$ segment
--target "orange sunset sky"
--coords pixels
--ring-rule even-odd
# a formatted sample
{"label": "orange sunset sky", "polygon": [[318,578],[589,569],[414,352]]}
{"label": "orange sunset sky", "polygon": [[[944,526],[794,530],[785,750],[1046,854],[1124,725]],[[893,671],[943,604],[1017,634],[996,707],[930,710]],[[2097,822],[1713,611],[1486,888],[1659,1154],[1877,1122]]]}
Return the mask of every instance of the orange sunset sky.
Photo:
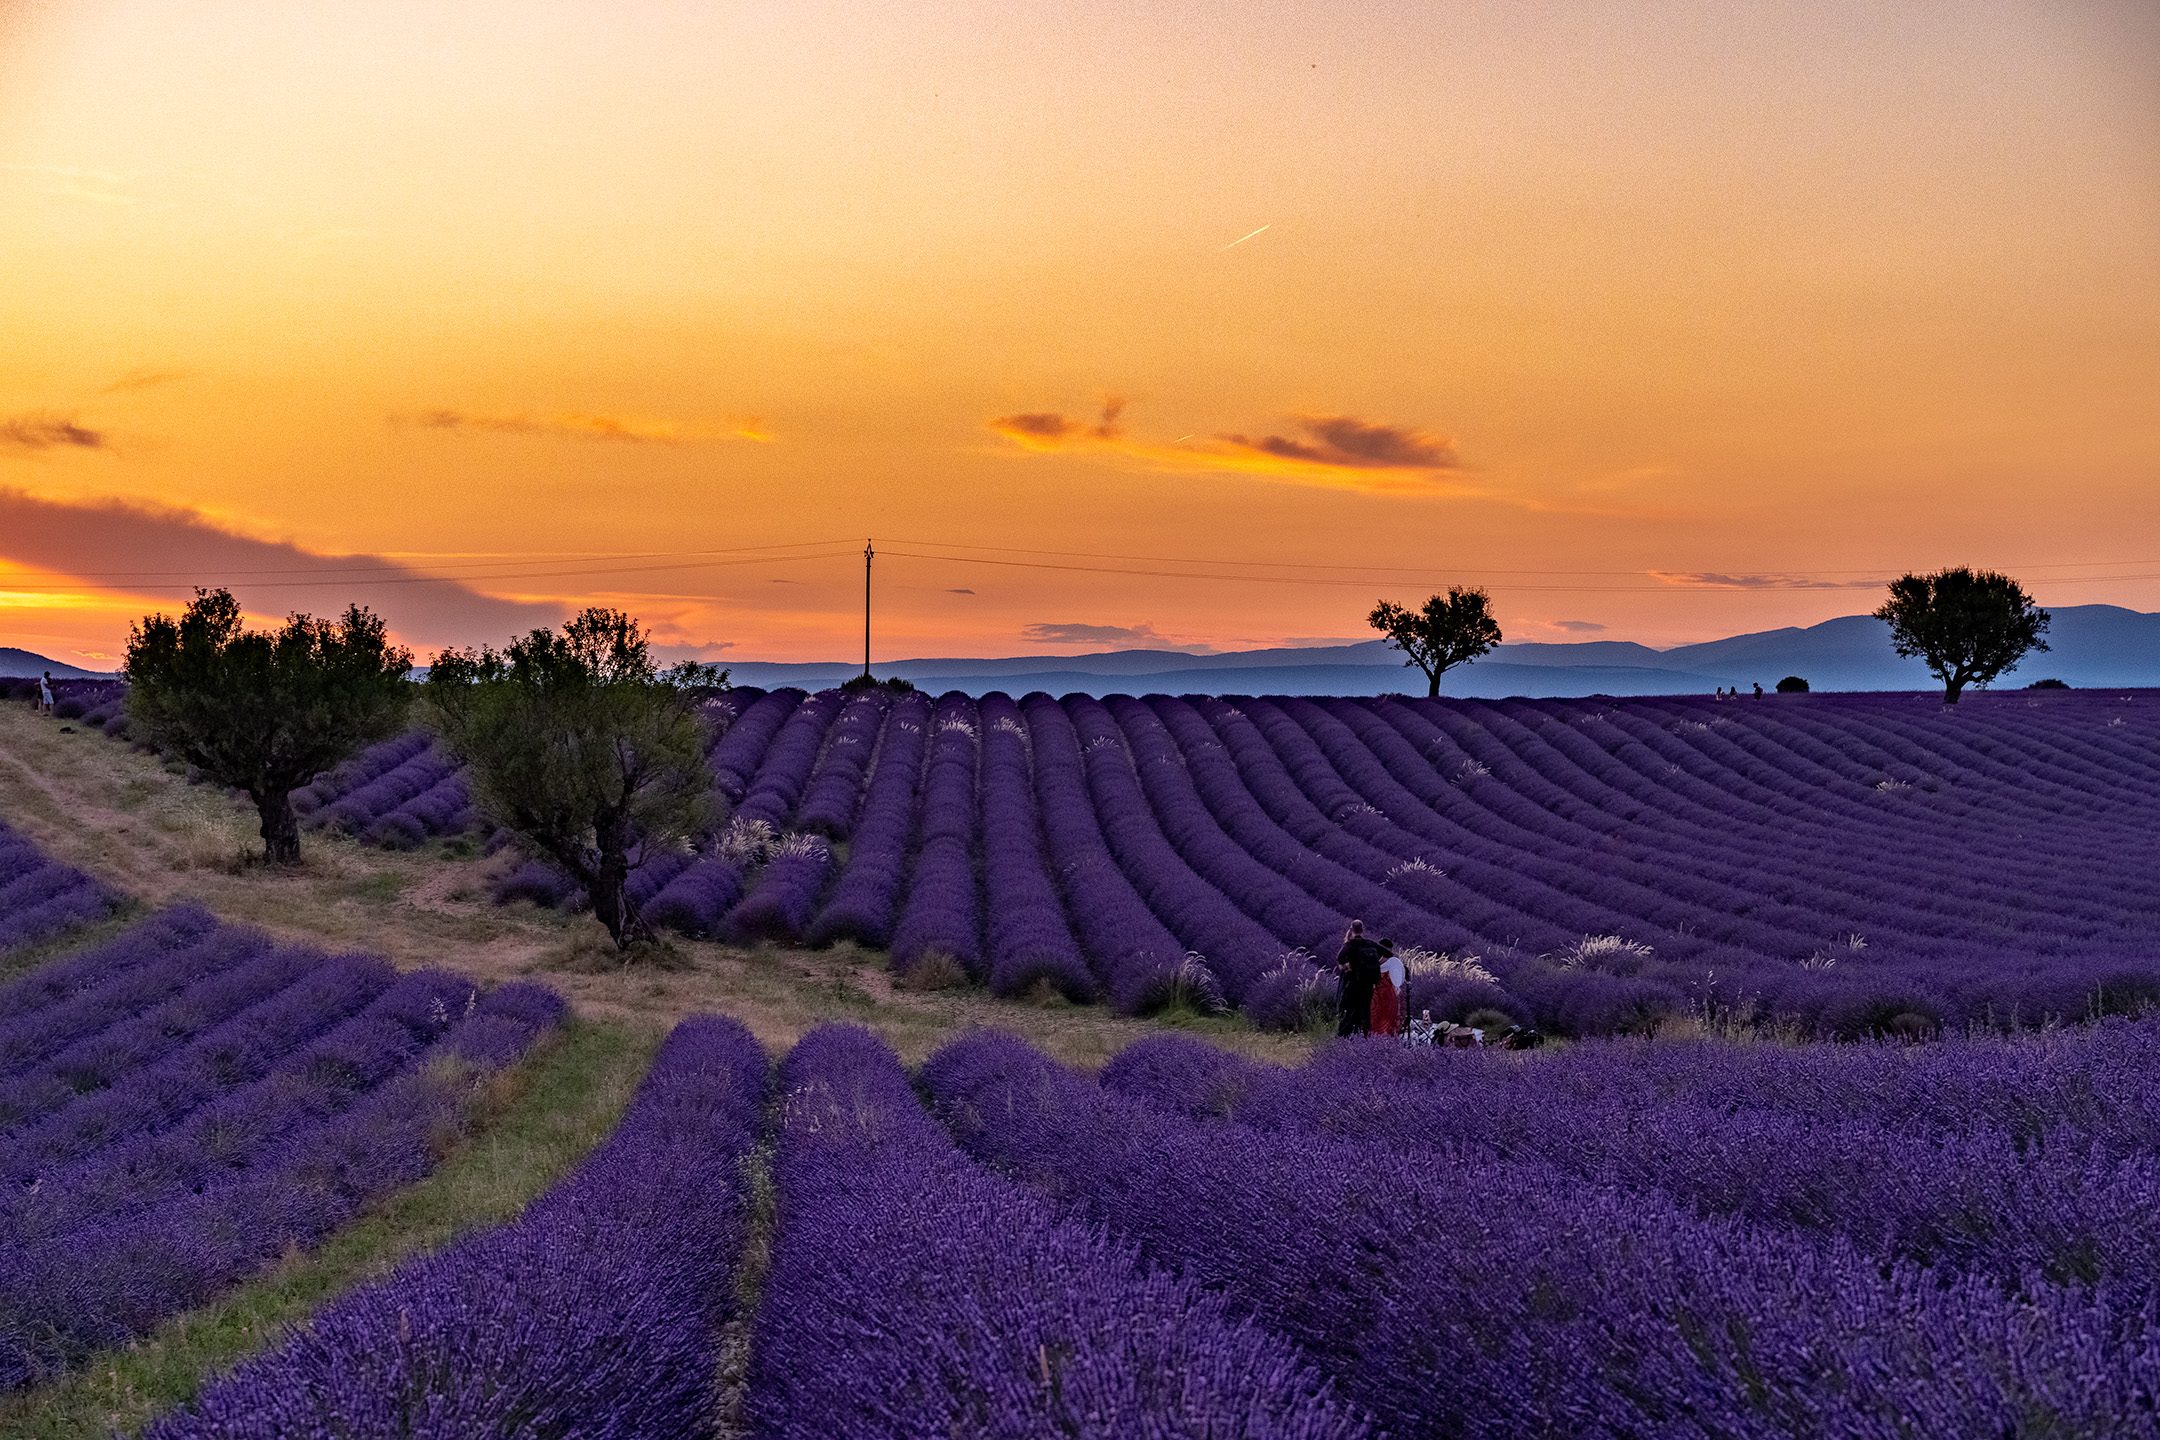
{"label": "orange sunset sky", "polygon": [[877,537],[879,656],[1008,654],[1140,645],[1232,648],[1362,637],[1373,600],[1483,583],[1511,639],[1683,642],[1868,610],[1897,571],[1964,563],[2009,569],[2045,604],[2160,604],[2160,7],[2138,1],[1475,3],[462,3],[0,3],[0,642],[99,669],[120,655],[131,618],[225,583],[262,617],[368,602],[415,648],[500,639],[598,600],[646,618],[673,657],[839,660],[859,651],[863,537]]}

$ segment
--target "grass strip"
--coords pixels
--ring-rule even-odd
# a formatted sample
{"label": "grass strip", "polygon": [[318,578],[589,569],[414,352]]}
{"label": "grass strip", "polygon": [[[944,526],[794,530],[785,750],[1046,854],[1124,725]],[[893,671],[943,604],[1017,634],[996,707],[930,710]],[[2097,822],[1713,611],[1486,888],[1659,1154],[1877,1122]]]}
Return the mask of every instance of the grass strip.
{"label": "grass strip", "polygon": [[489,1081],[475,1112],[477,1132],[451,1152],[428,1178],[389,1197],[312,1252],[291,1251],[255,1279],[201,1308],[173,1318],[135,1345],[105,1354],[69,1376],[0,1399],[0,1434],[23,1440],[138,1433],[153,1417],[188,1401],[215,1375],[270,1344],[339,1293],[380,1276],[416,1255],[439,1249],[461,1233],[507,1220],[556,1181],[616,1126],[662,1037],[656,1029],[571,1020],[523,1062]]}

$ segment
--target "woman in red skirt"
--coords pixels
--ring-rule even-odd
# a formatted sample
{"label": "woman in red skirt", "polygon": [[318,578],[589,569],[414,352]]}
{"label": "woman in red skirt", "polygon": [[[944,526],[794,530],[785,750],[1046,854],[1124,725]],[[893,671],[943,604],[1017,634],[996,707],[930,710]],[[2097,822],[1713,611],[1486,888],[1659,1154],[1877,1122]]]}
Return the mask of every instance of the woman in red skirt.
{"label": "woman in red skirt", "polygon": [[1383,939],[1380,943],[1383,954],[1380,980],[1374,989],[1371,1011],[1371,1033],[1375,1036],[1399,1037],[1403,1027],[1406,967],[1402,959],[1397,955],[1392,941]]}

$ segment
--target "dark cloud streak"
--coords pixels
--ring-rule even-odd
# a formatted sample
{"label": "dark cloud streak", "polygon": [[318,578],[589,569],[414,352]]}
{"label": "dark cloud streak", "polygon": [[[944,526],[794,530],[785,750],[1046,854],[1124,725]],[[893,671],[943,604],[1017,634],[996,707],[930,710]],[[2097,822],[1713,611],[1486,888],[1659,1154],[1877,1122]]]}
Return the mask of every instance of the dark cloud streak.
{"label": "dark cloud streak", "polygon": [[194,372],[179,370],[159,370],[145,368],[132,371],[103,388],[101,394],[116,394],[145,390],[172,383],[194,378]]}
{"label": "dark cloud streak", "polygon": [[1228,444],[1286,459],[1313,464],[1364,469],[1456,469],[1461,463],[1448,438],[1413,429],[1345,416],[1302,416],[1298,423],[1311,439],[1299,440],[1273,434],[1255,439],[1236,433],[1217,437]]}
{"label": "dark cloud streak", "polygon": [[72,419],[48,414],[28,414],[0,419],[0,451],[35,453],[68,448],[110,452],[112,448],[106,433],[76,424]]}
{"label": "dark cloud streak", "polygon": [[115,500],[76,504],[40,498],[15,489],[0,488],[0,558],[67,576],[90,588],[135,595],[156,603],[185,603],[197,588],[229,587],[246,608],[257,614],[337,613],[353,602],[368,605],[403,637],[417,644],[493,642],[563,618],[560,605],[509,600],[480,593],[464,582],[430,576],[394,559],[371,555],[322,555],[285,543],[234,534],[195,511]]}

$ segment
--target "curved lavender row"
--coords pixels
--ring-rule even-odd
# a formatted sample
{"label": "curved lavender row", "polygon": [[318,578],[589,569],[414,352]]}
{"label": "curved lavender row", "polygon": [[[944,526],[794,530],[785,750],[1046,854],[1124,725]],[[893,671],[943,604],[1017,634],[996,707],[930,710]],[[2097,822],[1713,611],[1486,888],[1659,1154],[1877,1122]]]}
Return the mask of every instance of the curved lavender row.
{"label": "curved lavender row", "polygon": [[982,913],[974,855],[977,828],[976,775],[979,747],[979,714],[975,702],[962,692],[951,692],[937,700],[929,736],[929,754],[916,826],[914,851],[905,900],[893,932],[891,957],[894,968],[905,972],[932,952],[955,959],[972,977],[983,978]]}
{"label": "curved lavender row", "polygon": [[[64,1370],[97,1349],[123,1344],[168,1315],[196,1306],[290,1246],[310,1247],[376,1197],[428,1174],[445,1133],[461,1130],[475,1077],[523,1052],[540,1026],[559,1019],[563,1002],[537,986],[509,986],[483,999],[456,977],[405,977],[436,993],[423,1016],[383,1016],[377,1033],[334,1043],[355,1021],[309,1048],[311,1064],[272,1071],[279,1095],[229,1097],[147,1150],[121,1149],[101,1176],[82,1173],[9,1208],[6,1240],[0,1243],[0,1389]],[[470,1012],[453,1012],[443,999],[462,987]],[[123,1177],[117,1166],[161,1159]],[[243,1131],[252,1131],[253,1143],[231,1143]],[[437,1056],[456,1064],[416,1063]]]}
{"label": "curved lavender row", "polygon": [[[1899,1013],[1917,1013],[1951,1025],[2017,1014],[2082,1019],[2098,995],[2103,1009],[2132,1009],[2160,994],[2160,977],[2128,956],[2089,952],[2032,965],[2021,979],[2009,980],[2001,964],[1980,963],[1972,940],[1926,941],[1873,917],[1865,927],[1879,950],[1896,945],[1900,960],[1893,970],[1870,958],[1829,973],[1749,957],[1745,951],[1695,949],[1694,968],[1675,967],[1668,956],[1638,966],[1644,981],[1698,988],[1697,1004],[1712,1000],[1728,1008],[1750,1007],[1808,1030],[1850,1036],[1874,1030]],[[1658,889],[1746,913],[1746,921],[1715,913],[1687,922],[1703,932],[1785,951],[1817,945],[1840,924],[1836,918],[1779,903],[1793,883],[1732,870],[1725,853],[1690,850],[1672,856],[1657,879]],[[1508,982],[1539,1001],[1541,1023],[1582,1033],[1611,1028],[1628,1017],[1579,992],[1581,981],[1543,976],[1516,976]],[[1550,862],[1517,852],[1514,867],[1607,898],[1599,873],[1627,868],[1604,858],[1595,836],[1586,832],[1553,848]],[[1543,830],[1564,807],[1554,800],[1541,810],[1522,799],[1536,789],[1518,777],[1497,791],[1498,780],[1480,780],[1472,794],[1507,801],[1514,819]],[[1334,702],[1335,714],[1359,727],[1392,772],[1411,785],[1420,781],[1411,762],[1387,749],[1405,742],[1384,724],[1376,733],[1350,702]],[[1457,861],[1456,871],[1489,892],[1499,885],[1478,875],[1479,862]],[[1452,786],[1433,794],[1429,772],[1418,793],[1448,812]],[[1415,825],[1432,821],[1417,805],[1385,806]],[[1721,978],[1717,993],[1700,986],[1703,965],[1714,965]],[[1794,874],[1806,873],[1814,858],[1796,852],[1788,868]],[[1392,706],[1405,736],[1416,719]],[[1686,952],[1691,946],[1666,936],[1659,947]],[[1611,901],[1644,914],[1642,901]],[[1543,854],[1549,842],[1528,840],[1529,850]],[[1828,903],[1849,907],[1850,889]]]}
{"label": "curved lavender row", "polygon": [[822,836],[795,833],[780,842],[759,875],[752,892],[726,916],[719,929],[733,939],[744,942],[768,939],[792,943],[808,928],[831,867],[832,847]]}
{"label": "curved lavender row", "polygon": [[742,898],[744,881],[743,866],[735,860],[719,857],[700,857],[676,873],[642,906],[643,917],[653,925],[673,929],[684,935],[701,936],[716,932],[727,915]]}
{"label": "curved lavender row", "polygon": [[1036,806],[1027,731],[1016,704],[1002,693],[984,697],[980,707],[983,735],[981,812],[985,889],[989,916],[989,985],[996,995],[1013,996],[1044,982],[1074,1001],[1087,1002],[1097,994],[1097,983],[1078,947],[1044,863],[1043,835]]}
{"label": "curved lavender row", "polygon": [[754,1433],[772,1440],[853,1440],[897,1436],[1142,1435],[1154,1437],[1363,1437],[1372,1427],[1339,1401],[1291,1344],[1228,1316],[1221,1300],[1140,1263],[1133,1250],[1091,1226],[1061,1219],[1038,1197],[971,1164],[923,1110],[896,1058],[871,1031],[833,1024],[806,1035],[782,1065],[787,1110],[775,1160],[778,1206],[769,1274],[757,1318],[748,1392]]}
{"label": "curved lavender row", "polygon": [[447,749],[430,738],[428,745],[410,758],[316,810],[307,819],[311,826],[359,835],[369,830],[376,822],[455,775],[463,767]]}
{"label": "curved lavender row", "polygon": [[[1540,950],[1560,947],[1586,932],[1572,924],[1547,917],[1544,908],[1555,896],[1506,894],[1485,904],[1506,916],[1504,926],[1491,916],[1480,920],[1483,931],[1469,935],[1461,922],[1451,923],[1412,904],[1386,885],[1405,863],[1422,861],[1444,867],[1449,857],[1424,842],[1411,841],[1399,853],[1383,849],[1364,822],[1376,820],[1338,780],[1330,781],[1322,758],[1307,744],[1279,754],[1273,741],[1295,740],[1295,734],[1265,702],[1253,704],[1251,713],[1229,698],[1200,701],[1194,708],[1207,720],[1272,820],[1302,843],[1375,891],[1358,911],[1369,925],[1424,948],[1443,952],[1467,943],[1521,945]],[[1592,920],[1599,912],[1560,901],[1576,910],[1575,919]]]}
{"label": "curved lavender row", "polygon": [[862,801],[865,776],[869,775],[890,705],[889,697],[881,691],[852,697],[830,727],[824,749],[804,793],[792,826],[797,830],[814,832],[838,840],[847,839]]}
{"label": "curved lavender row", "polygon": [[730,823],[760,822],[774,831],[781,830],[793,814],[820,753],[828,729],[845,697],[839,691],[825,691],[805,697],[788,717],[758,761],[744,793],[732,808]]}
{"label": "curved lavender row", "polygon": [[46,857],[33,843],[0,821],[0,952],[50,938],[80,923],[102,918],[117,908],[117,898],[103,885],[77,869]]}
{"label": "curved lavender row", "polygon": [[[184,902],[149,917],[104,944],[69,958],[48,962],[0,989],[0,1054],[37,1030],[29,1021],[52,1007],[62,1005],[175,949],[197,943],[218,924],[200,905]],[[52,1054],[50,1047],[37,1053]]]}
{"label": "curved lavender row", "polygon": [[884,726],[847,861],[824,906],[805,937],[810,944],[823,945],[847,938],[879,949],[889,944],[895,911],[902,890],[932,712],[931,700],[920,694],[906,694],[895,702]]}
{"label": "curved lavender row", "polygon": [[[1435,811],[1460,797],[1428,768],[1418,791],[1403,786],[1346,721],[1345,709],[1288,699],[1270,708],[1302,729],[1304,740],[1329,769],[1347,827],[1380,847],[1401,852],[1427,845],[1440,845],[1449,874],[1407,894],[1436,908],[1459,909],[1470,897],[1523,892],[1507,899],[1519,910],[1552,914],[1558,906],[1592,906],[1568,916],[1585,934],[1618,933],[1655,943],[1663,954],[1725,964],[1744,947],[1799,959],[1834,933],[1833,923],[1819,920],[1811,939],[1805,917],[1792,916],[1782,930],[1734,912],[1756,904],[1773,911],[1760,886],[1748,892],[1707,884],[1689,872],[1600,855],[1591,846],[1607,836],[1586,826],[1570,857],[1555,860],[1536,850],[1502,850]],[[1276,738],[1278,754],[1293,742],[1287,731]]]}
{"label": "curved lavender row", "polygon": [[427,730],[416,728],[366,748],[353,758],[315,778],[311,783],[292,792],[294,810],[303,817],[310,817],[326,805],[426,754],[434,744],[434,738]]}
{"label": "curved lavender row", "polygon": [[362,839],[388,848],[411,849],[433,836],[459,834],[479,827],[483,822],[474,805],[464,772],[458,769],[376,819],[363,832]]}
{"label": "curved lavender row", "polygon": [[1058,702],[1038,691],[1021,702],[1031,739],[1049,854],[1063,888],[1067,910],[1114,1007],[1130,1014],[1160,1008],[1187,986],[1202,1003],[1220,1004],[1218,983],[1204,965],[1188,964],[1179,941],[1159,922],[1111,857],[1088,797],[1075,730]]}
{"label": "curved lavender row", "polygon": [[342,1112],[413,1061],[479,1001],[471,981],[445,971],[421,971],[401,976],[364,1007],[235,1083],[217,1085],[206,1094],[179,1097],[186,1109],[169,1125],[157,1115],[143,1132],[96,1137],[91,1149],[40,1175],[34,1189],[0,1196],[0,1254],[158,1206],[174,1197],[229,1181],[288,1142],[291,1136]]}
{"label": "curved lavender row", "polygon": [[784,688],[763,694],[741,710],[706,753],[720,794],[731,805],[743,798],[774,737],[806,696],[800,689]]}
{"label": "curved lavender row", "polygon": [[[1196,790],[1227,833],[1257,859],[1336,912],[1365,919],[1372,932],[1442,953],[1482,939],[1460,923],[1425,913],[1355,866],[1371,863],[1370,848],[1341,833],[1302,796],[1249,725],[1235,732],[1236,744],[1217,734],[1206,715],[1214,711],[1226,725],[1243,717],[1227,702],[1150,697],[1149,704],[1188,755]],[[1382,856],[1375,868],[1384,877],[1394,862]],[[1556,929],[1547,932],[1559,939],[1567,934]]]}
{"label": "curved lavender row", "polygon": [[1143,792],[1121,730],[1102,703],[1082,694],[1067,698],[1065,708],[1081,746],[1082,764],[1106,843],[1137,892],[1189,952],[1203,956],[1231,1003],[1239,1002],[1249,987],[1277,961],[1284,948],[1277,936],[1255,921],[1184,861],[1165,836]]}
{"label": "curved lavender row", "polygon": [[1117,695],[1104,702],[1121,727],[1138,775],[1165,836],[1189,865],[1273,934],[1285,946],[1320,954],[1344,934],[1349,919],[1324,905],[1242,848],[1212,815],[1196,787],[1192,765],[1155,712],[1142,700]]}
{"label": "curved lavender row", "polygon": [[301,949],[272,952],[266,964],[295,958],[309,967],[296,981],[154,1062],[116,1078],[108,1088],[71,1097],[37,1122],[20,1128],[0,1148],[0,1173],[24,1185],[41,1184],[44,1178],[110,1144],[142,1141],[173,1126],[213,1100],[263,1078],[286,1054],[352,1017],[383,995],[397,977],[387,962],[364,956],[323,957]]}
{"label": "curved lavender row", "polygon": [[[778,830],[795,816],[797,797],[812,788],[834,746],[824,742],[840,723],[835,714],[865,716],[873,726],[882,713],[875,701],[866,709],[860,696],[844,705],[840,692],[826,691],[810,697],[791,716],[759,766],[746,797],[734,813],[730,824]],[[762,940],[795,941],[807,930],[831,868],[832,846],[815,834],[790,834],[777,844],[746,897],[709,930],[741,942]],[[836,737],[840,749],[859,764],[867,748],[859,719],[853,735]]]}
{"label": "curved lavender row", "polygon": [[2032,1281],[2014,1298],[1990,1282],[1896,1265],[1878,1267],[1844,1243],[1696,1216],[1662,1199],[1586,1185],[1535,1162],[1489,1164],[1464,1155],[1407,1157],[1386,1149],[1186,1120],[1085,1083],[1011,1037],[980,1035],[949,1045],[925,1066],[924,1083],[967,1150],[1137,1242],[1150,1257],[1221,1293],[1279,1333],[1300,1338],[1349,1395],[1396,1433],[1507,1437],[1531,1433],[1723,1437],[1932,1434],[2154,1434],[2151,1307],[2103,1286],[2073,1291]]}
{"label": "curved lavender row", "polygon": [[13,1076],[40,1068],[63,1049],[159,1002],[230,963],[240,951],[268,944],[253,931],[226,931],[197,906],[184,905],[145,922],[107,944],[66,964],[64,975],[32,976],[22,984],[49,986],[51,1001],[0,1020],[0,1076]]}
{"label": "curved lavender row", "polygon": [[422,1440],[469,1440],[482,1436],[688,1436],[710,1430],[718,1365],[717,1334],[733,1303],[731,1276],[745,1237],[746,1196],[739,1163],[754,1144],[767,1077],[767,1058],[741,1024],[720,1017],[692,1017],[670,1034],[614,1135],[513,1223],[472,1236],[333,1302],[269,1353],[244,1363],[191,1404],[151,1425],[150,1440],[330,1440],[395,1434]]}
{"label": "curved lavender row", "polygon": [[[1896,1110],[1793,1112],[1750,1104],[1762,1087],[1748,1050],[1717,1046],[1718,1066],[1694,1085],[1643,1091],[1632,1048],[1597,1041],[1532,1063],[1384,1045],[1337,1044],[1294,1071],[1256,1064],[1184,1037],[1164,1036],[1133,1044],[1103,1071],[1102,1086],[1192,1118],[1225,1118],[1267,1133],[1325,1136],[1419,1153],[1535,1161],[1600,1185],[1667,1195],[1693,1210],[1843,1237],[1878,1261],[1902,1260],[1979,1272],[2013,1287],[2030,1275],[2057,1281],[2107,1281],[2125,1294],[2152,1295],[2160,1280],[2160,1248],[2149,1219],[2160,1199],[2160,1162],[2125,1136],[2083,1137],[2052,1126],[2028,1139],[1975,1110],[1957,1133],[1927,1132]],[[1982,1087],[2001,1047],[1954,1042],[1930,1063]],[[1850,1047],[1807,1047],[1806,1057],[1821,1064],[1777,1067],[1787,1081],[1806,1085],[1793,1071],[1842,1069]],[[2156,1089],[2146,1071],[2104,1063],[2086,1078],[2134,1084],[2149,1107]],[[2150,1036],[2136,1050],[2148,1062],[2156,1048]]]}
{"label": "curved lavender row", "polygon": [[[0,1146],[3,1153],[28,1123],[80,1097],[87,1098],[110,1087],[294,983],[323,959],[319,953],[294,947],[272,948],[265,941],[246,948],[232,960],[150,1007],[121,1010],[111,1024],[68,1045],[32,1070],[0,1082]],[[176,963],[169,952],[163,963]]]}

